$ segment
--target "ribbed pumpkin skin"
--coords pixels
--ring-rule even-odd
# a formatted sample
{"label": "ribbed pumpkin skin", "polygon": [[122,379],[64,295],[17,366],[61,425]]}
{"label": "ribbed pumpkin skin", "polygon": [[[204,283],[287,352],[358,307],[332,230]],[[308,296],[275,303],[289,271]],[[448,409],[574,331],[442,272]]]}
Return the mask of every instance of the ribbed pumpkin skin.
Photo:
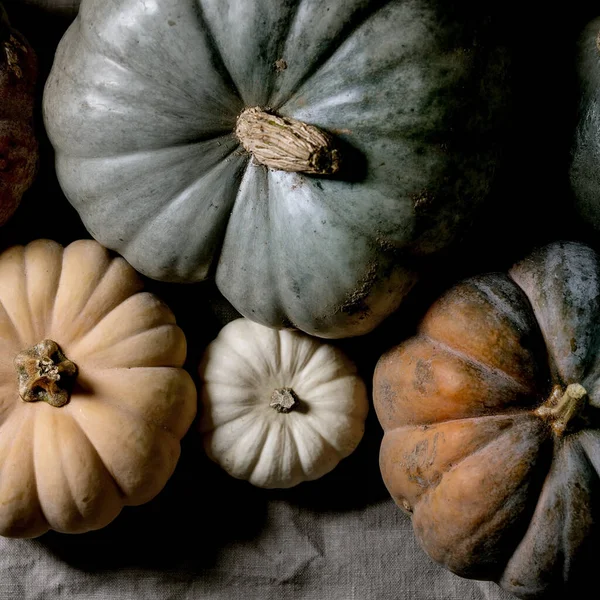
{"label": "ribbed pumpkin skin", "polygon": [[[151,500],[163,487],[174,469],[180,453],[180,442],[196,413],[196,391],[190,376],[181,368],[186,354],[186,341],[170,310],[154,296],[142,291],[142,282],[131,266],[91,240],[74,242],[66,248],[47,240],[41,240],[11,248],[0,255],[0,535],[15,537],[36,537],[51,529],[75,534],[103,527],[113,520],[125,505],[137,505]],[[25,403],[20,397],[14,362],[16,355],[46,339],[54,340],[79,370],[69,403],[57,409],[43,401]]]}
{"label": "ribbed pumpkin skin", "polygon": [[[600,355],[596,349],[600,333],[600,260],[590,248],[577,243],[557,243],[541,249],[514,267],[508,275],[496,273],[468,279],[451,289],[432,306],[420,324],[417,335],[387,352],[379,361],[374,376],[374,404],[385,433],[380,454],[381,471],[389,491],[397,504],[412,514],[413,528],[422,546],[432,558],[461,576],[494,580],[517,596],[528,600],[548,597],[551,592],[566,597],[594,575],[589,568],[599,541],[597,525],[600,518],[600,419]],[[570,428],[560,436],[538,411],[557,385],[563,391],[571,384],[581,384],[588,393],[588,403],[581,417],[573,420]]]}
{"label": "ribbed pumpkin skin", "polygon": [[37,61],[34,51],[22,35],[11,28],[4,8],[0,4],[0,225],[4,224],[16,210],[23,194],[31,185],[36,173],[38,158],[38,146],[33,129],[34,92],[37,75]]}
{"label": "ribbed pumpkin skin", "polygon": [[600,34],[600,17],[589,23],[581,34],[579,41],[577,64],[580,87],[579,114],[572,152],[570,176],[578,210],[583,217],[597,229],[600,229],[600,46],[598,41]]}
{"label": "ribbed pumpkin skin", "polygon": [[[227,324],[207,348],[200,366],[202,416],[200,426],[208,456],[233,476],[263,488],[287,488],[322,477],[355,450],[362,437],[369,404],[366,389],[353,364],[338,348],[296,331],[271,329],[246,319],[237,319]],[[271,404],[274,390],[292,389],[299,403],[288,412],[278,412]]]}
{"label": "ribbed pumpkin skin", "polygon": [[[365,334],[396,309],[416,279],[415,259],[447,247],[487,194],[500,150],[499,136],[507,102],[507,53],[478,3],[435,0],[279,0],[83,0],[80,14],[62,40],[44,94],[45,124],[56,151],[59,181],[93,237],[119,252],[140,272],[157,279],[194,282],[215,274],[219,288],[241,314],[267,326],[294,326],[323,338]],[[343,144],[340,176],[320,177],[274,170],[255,164],[233,133],[238,115],[246,108],[257,106],[323,128]]]}

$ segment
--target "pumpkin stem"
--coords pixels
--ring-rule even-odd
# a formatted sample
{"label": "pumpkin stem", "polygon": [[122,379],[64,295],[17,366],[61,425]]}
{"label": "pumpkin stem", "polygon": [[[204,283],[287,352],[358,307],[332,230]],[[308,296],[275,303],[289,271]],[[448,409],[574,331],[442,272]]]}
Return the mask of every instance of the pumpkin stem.
{"label": "pumpkin stem", "polygon": [[270,406],[280,413],[289,413],[299,404],[299,400],[292,388],[278,388],[272,393]]}
{"label": "pumpkin stem", "polygon": [[19,353],[14,360],[19,382],[19,393],[22,400],[28,402],[44,401],[55,407],[61,407],[69,403],[72,387],[78,374],[78,368],[72,361],[68,360],[56,342],[46,339],[36,345]]}
{"label": "pumpkin stem", "polygon": [[333,174],[339,170],[341,158],[331,136],[316,127],[289,117],[280,117],[256,107],[244,109],[237,119],[235,133],[245,149],[252,154],[256,162],[277,170],[325,175]]}
{"label": "pumpkin stem", "polygon": [[563,435],[568,428],[573,419],[581,415],[588,403],[588,396],[587,392],[583,386],[577,383],[573,383],[568,385],[563,393],[561,386],[555,386],[548,400],[535,411],[535,414],[550,421],[553,430],[559,437]]}

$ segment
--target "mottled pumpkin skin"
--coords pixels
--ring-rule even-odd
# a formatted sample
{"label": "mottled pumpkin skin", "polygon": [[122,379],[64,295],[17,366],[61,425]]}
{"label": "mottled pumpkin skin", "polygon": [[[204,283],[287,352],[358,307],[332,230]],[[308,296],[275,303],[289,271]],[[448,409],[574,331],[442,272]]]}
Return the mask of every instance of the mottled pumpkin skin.
{"label": "mottled pumpkin skin", "polygon": [[[429,556],[463,577],[494,580],[520,598],[531,599],[571,592],[595,572],[588,568],[600,539],[597,524],[600,518],[600,419],[600,355],[596,347],[600,338],[600,264],[598,256],[587,246],[574,243],[557,243],[541,249],[514,267],[509,274],[494,273],[469,279],[452,288],[432,306],[420,324],[417,335],[387,352],[379,361],[374,376],[374,405],[385,432],[380,455],[381,472],[395,503],[412,514],[414,531]],[[552,420],[538,413],[557,385],[562,391],[571,384],[581,384],[587,392],[587,404],[562,435],[553,428]]]}
{"label": "mottled pumpkin skin", "polygon": [[35,82],[37,75],[37,61],[34,51],[21,34],[11,28],[4,9],[0,4],[0,225],[4,224],[14,212],[20,202],[22,195],[31,185],[36,173],[38,157],[38,146],[33,129],[33,117]]}
{"label": "mottled pumpkin skin", "polygon": [[[366,334],[394,310],[416,281],[419,258],[446,248],[469,221],[475,207],[487,196],[502,146],[501,134],[508,103],[508,51],[500,39],[504,30],[490,15],[492,3],[436,0],[135,0],[83,0],[80,13],[60,44],[44,95],[44,119],[56,152],[59,181],[91,234],[104,245],[121,253],[137,270],[156,279],[190,282],[214,276],[221,291],[241,314],[266,326],[293,326],[324,338]],[[258,106],[318,127],[334,135],[341,147],[343,165],[338,175],[323,177],[273,170],[255,163],[233,134],[237,117],[246,108]]]}
{"label": "mottled pumpkin skin", "polygon": [[600,86],[600,47],[598,41],[600,33],[600,17],[589,23],[580,36],[577,62],[580,91],[579,114],[573,144],[570,176],[577,207],[582,216],[596,228],[600,228]]}

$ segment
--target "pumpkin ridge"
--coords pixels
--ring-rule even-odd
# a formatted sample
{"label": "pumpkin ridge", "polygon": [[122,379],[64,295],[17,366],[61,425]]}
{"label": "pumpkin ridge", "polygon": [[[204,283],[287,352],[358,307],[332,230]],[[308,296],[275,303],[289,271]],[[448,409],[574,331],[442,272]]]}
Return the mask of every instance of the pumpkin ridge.
{"label": "pumpkin ridge", "polygon": [[[520,311],[512,308],[504,299],[501,294],[496,293],[490,285],[486,282],[482,276],[471,279],[470,283],[478,290],[489,300],[489,304],[498,312],[504,315],[521,330],[526,330],[528,325],[527,321],[519,313]],[[522,297],[526,302],[533,317],[538,327],[538,331],[541,337],[542,335],[536,316],[530,301],[524,291],[515,281],[500,272],[499,274],[509,280],[516,288],[520,292]]]}
{"label": "pumpkin ridge", "polygon": [[531,414],[532,410],[529,408],[521,408],[519,409],[515,409],[505,412],[488,415],[477,415],[466,417],[460,417],[435,421],[435,423],[424,423],[406,424],[384,430],[385,433],[405,429],[424,428],[422,427],[430,428],[436,426],[454,422],[487,419],[500,419],[526,416],[527,414]]}
{"label": "pumpkin ridge", "polygon": [[[85,355],[84,361],[92,360],[93,356],[98,353],[106,352],[111,348],[137,337],[158,329],[175,327],[179,327],[173,323],[161,323],[151,327],[143,326],[125,337],[114,341],[110,345],[99,348],[94,348],[93,351]],[[74,356],[76,355],[78,346],[84,341],[83,337],[71,346],[69,353]],[[173,365],[148,365],[153,367],[160,366],[168,367]],[[88,334],[92,332],[98,325],[96,325]],[[79,362],[80,358],[75,362]]]}
{"label": "pumpkin ridge", "polygon": [[[93,161],[97,161],[141,157],[149,157],[154,154],[166,153],[173,150],[190,148],[208,141],[232,139],[233,133],[229,129],[216,135],[196,136],[191,141],[183,141],[172,143],[168,145],[140,150],[116,150],[108,155],[101,154],[93,155],[79,156],[75,154],[70,154],[69,159],[77,158],[80,162]],[[216,165],[226,158],[239,149],[240,145],[238,142],[233,151],[218,160]]]}
{"label": "pumpkin ridge", "polygon": [[[318,428],[314,423],[314,420],[310,419],[304,419],[303,422],[304,426],[310,426],[311,429],[317,436],[326,446],[335,450],[339,454],[338,448],[328,440],[322,432]],[[310,420],[310,423],[306,423],[307,420]]]}
{"label": "pumpkin ridge", "polygon": [[[571,347],[566,356],[560,356],[566,347],[559,345],[567,343],[564,327],[556,326],[558,322],[553,314],[546,308],[555,303],[573,313],[585,309],[597,315],[600,310],[597,294],[600,293],[600,264],[597,257],[591,248],[579,242],[567,241],[557,241],[533,252],[531,264],[524,260],[513,265],[508,274],[523,291],[528,299],[540,328],[547,349],[548,363],[553,378],[562,385],[585,379],[593,365],[589,363],[590,352],[593,352],[594,340],[582,334],[581,328],[572,333],[571,344],[575,343],[575,348]],[[552,279],[566,284],[560,287],[562,294],[553,293]],[[586,289],[595,290],[596,294],[591,298],[584,290],[582,283]],[[587,348],[586,355],[581,357],[579,351],[583,343]],[[574,325],[565,316],[561,315],[562,324]],[[579,287],[574,288],[568,285],[570,281],[579,282]],[[589,327],[594,328],[594,319],[587,317]],[[587,272],[587,276],[580,280],[582,270]],[[568,357],[574,357],[578,360],[569,363]],[[596,326],[596,335],[600,334]],[[552,321],[556,327],[553,330]]]}
{"label": "pumpkin ridge", "polygon": [[[141,473],[137,469],[129,472],[121,471],[118,477],[114,470],[108,465],[108,461],[113,457],[109,455],[105,459],[98,448],[98,428],[91,434],[88,426],[89,420],[85,418],[85,410],[78,410],[70,413],[75,419],[94,449],[122,496],[124,505],[135,506],[148,501],[157,495],[157,490],[162,489],[175,468],[177,461],[172,461],[170,470],[166,477],[160,479],[161,485],[157,486],[155,482],[149,481],[149,472],[133,482],[135,486],[127,493],[123,484],[119,482],[119,477],[126,477],[130,473]],[[165,433],[163,429],[156,429],[153,443],[148,447],[143,448],[134,454],[136,461],[141,460],[148,463],[153,451],[164,448],[164,454],[158,453],[160,459],[167,455],[170,449],[163,438],[161,444],[157,444],[156,440]],[[91,406],[104,406],[99,402],[80,398],[78,403],[87,402]],[[180,452],[180,440],[175,438],[172,447],[176,452]],[[137,417],[130,420],[129,426],[133,427],[135,421],[138,426],[142,420]],[[149,484],[153,493],[149,496],[147,488]]]}
{"label": "pumpkin ridge", "polygon": [[[254,407],[252,406],[246,406],[243,411],[230,418],[226,420],[220,420],[216,424],[212,418],[212,414],[208,419],[205,412],[202,419],[200,425],[200,430],[202,433],[214,431],[218,427],[231,424],[239,418],[243,417],[251,413]],[[222,384],[215,384],[220,386]],[[208,385],[212,385],[209,382]]]}
{"label": "pumpkin ridge", "polygon": [[[255,389],[257,370],[249,357],[244,355],[237,349],[233,343],[227,343],[227,354],[230,354],[247,366],[247,371],[252,374],[252,378],[245,378],[251,385],[252,389]],[[228,385],[239,388],[245,387],[228,381],[218,381],[211,379],[206,381],[209,383],[214,383],[220,385]],[[220,348],[217,357],[219,361],[223,355],[223,349]],[[206,363],[201,373],[203,374],[206,369]],[[209,356],[207,363],[211,360],[213,356]]]}
{"label": "pumpkin ridge", "polygon": [[[144,221],[143,225],[120,247],[120,253],[124,256],[129,255],[130,248],[135,245],[141,235],[154,228],[156,224],[165,214],[174,209],[179,203],[188,201],[186,192],[198,185],[203,178],[207,175],[219,168],[226,169],[227,159],[232,156],[235,152],[239,151],[240,145],[237,144],[225,155],[216,162],[207,170],[183,185],[171,196],[167,200],[152,217]],[[223,244],[226,233],[227,227],[225,227],[220,237],[221,239],[213,251],[213,255],[218,255]],[[231,200],[230,198],[229,206],[233,207],[237,198],[237,191]],[[222,137],[231,137],[228,135],[206,138],[212,140]],[[240,170],[244,171],[249,166],[247,165]],[[197,143],[207,140],[198,140]],[[180,144],[183,146],[188,144]]]}
{"label": "pumpkin ridge", "polygon": [[[39,489],[38,479],[41,474],[41,470],[38,466],[36,458],[37,454],[35,441],[31,446],[31,457],[33,473],[34,473],[33,483],[38,501],[40,511],[47,525],[47,530],[51,529],[50,521],[46,515],[43,505]],[[42,411],[36,410],[32,416],[34,420],[33,431],[34,439],[38,440],[39,420],[41,417]],[[45,417],[55,421],[56,417],[55,411],[50,411]],[[56,437],[56,427],[51,428],[54,438]],[[61,464],[61,471],[62,469],[62,462]]]}
{"label": "pumpkin ridge", "polygon": [[[269,422],[265,422],[261,424],[262,432],[261,438],[257,438],[257,446],[261,448],[261,452],[255,452],[251,465],[246,471],[248,474],[248,479],[251,483],[260,481],[264,487],[264,475],[257,479],[255,472],[265,468],[268,470],[268,478],[271,479],[273,471],[277,471],[279,478],[281,475],[281,458],[286,454],[279,450],[287,448],[287,441],[289,438],[289,427],[279,419],[274,419]],[[282,437],[281,445],[269,444],[270,437],[276,440],[279,433]],[[242,437],[239,442],[243,442]],[[276,456],[275,460],[271,457]]]}
{"label": "pumpkin ridge", "polygon": [[[296,95],[300,88],[310,80],[339,50],[368,20],[376,15],[378,11],[385,7],[392,0],[380,0],[377,2],[372,2],[366,7],[362,8],[363,13],[357,16],[356,13],[347,19],[347,24],[338,31],[335,36],[327,40],[327,44],[321,51],[319,55],[304,71],[304,75],[297,80],[287,93],[287,99],[283,99],[277,102],[273,108],[277,109],[281,107],[285,116],[289,116],[285,110],[285,104]],[[292,28],[292,22],[285,36],[285,40],[281,54],[284,57],[286,53],[285,50]],[[303,0],[299,0],[297,10],[295,17],[300,13],[299,7]],[[269,106],[276,99],[271,97],[269,99]],[[359,7],[356,12],[361,13],[361,8]],[[269,94],[273,91],[269,89]]]}
{"label": "pumpkin ridge", "polygon": [[[208,46],[212,49],[215,62],[215,67],[218,71],[224,82],[229,85],[233,94],[243,102],[244,100],[239,88],[233,78],[229,70],[226,65],[222,52],[217,43],[215,34],[210,26],[203,7],[201,0],[197,0],[194,4],[197,11],[197,15],[199,19],[206,37]],[[235,120],[231,132],[235,125]]]}
{"label": "pumpkin ridge", "polygon": [[[508,495],[504,502],[498,504],[495,511],[486,511],[478,522],[471,523],[470,530],[462,533],[466,534],[461,536],[460,543],[457,548],[446,549],[443,555],[452,557],[453,552],[461,548],[472,546],[474,542],[479,536],[484,543],[490,535],[481,535],[481,531],[490,527],[498,516],[500,512],[510,500],[518,495],[518,491],[529,485],[526,475]],[[541,490],[550,473],[552,461],[547,459],[546,471],[543,477],[538,476],[535,483],[537,491],[535,499],[531,501],[532,493],[529,494],[530,501],[524,509],[525,514],[520,514],[513,522],[513,526],[520,521],[527,518],[527,514],[531,515],[535,510],[539,501]],[[495,437],[474,452],[464,457],[461,461],[445,472],[437,483],[435,488],[430,488],[433,492],[441,484],[445,476],[453,473],[460,464],[472,457],[476,457],[492,444],[500,444],[502,437],[508,435],[513,427],[510,427],[501,431],[499,436]],[[523,527],[520,536],[513,536],[517,539],[511,540],[508,550],[504,548],[503,554],[510,558],[526,534],[528,527]],[[551,447],[546,447],[542,439],[536,453],[537,457],[538,469],[542,469],[540,457],[544,452],[552,452]],[[444,557],[442,561],[445,566],[460,576],[472,578],[474,575],[456,570],[449,566]],[[532,423],[541,434],[547,430],[541,427],[537,419],[533,418]],[[496,566],[497,571],[501,574],[506,567]],[[419,500],[414,507],[416,513],[419,506]],[[548,439],[547,434],[544,434],[544,440]],[[479,574],[476,578],[483,578]]]}
{"label": "pumpkin ridge", "polygon": [[[257,421],[259,421],[259,415],[254,414],[247,421],[245,429],[242,433],[241,437],[235,440],[232,440],[227,448],[227,452],[230,452],[233,447],[237,444],[240,439],[242,439],[243,435],[247,435],[251,425],[252,425]],[[235,422],[244,417],[247,413],[243,415],[237,415],[233,418],[227,421],[226,424],[231,424]],[[212,427],[211,423],[211,429],[207,429],[212,438],[213,435],[214,437],[214,433],[217,428],[220,428],[220,424],[216,427]],[[258,446],[257,440],[254,440],[254,444]],[[265,429],[265,426],[263,425],[261,432]],[[222,452],[224,448],[220,447],[220,451]]]}
{"label": "pumpkin ridge", "polygon": [[[295,379],[298,373],[303,372],[307,369],[311,368],[310,364],[319,350],[325,351],[325,346],[318,346],[312,343],[306,343],[296,344],[295,341],[302,339],[301,334],[290,330],[278,333],[279,343],[279,349],[281,346],[281,335],[289,336],[290,345],[294,350],[294,355],[288,366],[290,373],[294,378],[290,382],[291,387],[295,387]],[[299,349],[303,350],[302,355],[299,356]],[[279,358],[281,358],[281,350],[279,350]]]}
{"label": "pumpkin ridge", "polygon": [[26,308],[27,312],[27,317],[32,333],[36,330],[30,299],[29,288],[29,281],[26,254],[26,247],[21,246],[22,249],[21,254],[21,266],[23,274],[23,297],[24,299],[23,304]]}
{"label": "pumpkin ridge", "polygon": [[118,494],[126,506],[126,502],[128,495],[121,486],[115,475],[103,459],[95,445],[79,420],[78,415],[81,414],[77,411],[73,411],[71,415],[73,419],[82,432],[84,436],[90,443],[90,447],[99,460],[99,462],[109,475],[110,479],[114,484]]}
{"label": "pumpkin ridge", "polygon": [[302,475],[302,479],[308,478],[309,481],[311,478],[309,474],[306,470],[304,466],[303,456],[305,456],[301,450],[302,445],[296,435],[296,431],[294,427],[286,427],[286,436],[290,444],[293,448],[292,453],[298,456],[298,465]]}
{"label": "pumpkin ridge", "polygon": [[[62,254],[62,263],[57,284],[53,307],[47,321],[47,332],[54,332],[56,317],[57,305],[57,301],[61,296],[61,290],[63,293],[70,288],[63,279],[69,279],[70,271],[76,270],[80,268],[77,262],[79,251],[83,252],[87,249],[91,250],[90,254],[85,257],[86,268],[91,268],[94,272],[94,276],[85,290],[87,297],[78,308],[78,316],[82,313],[90,298],[106,274],[107,268],[114,260],[110,255],[110,251],[93,240],[78,240],[68,246],[69,252],[64,248]],[[84,294],[80,293],[77,298],[78,305]],[[101,275],[97,272],[101,270]]]}
{"label": "pumpkin ridge", "polygon": [[[45,321],[43,324],[44,332],[36,332],[40,334],[40,340],[45,337],[46,331],[51,330],[51,324],[53,319],[56,302],[57,293],[59,287],[63,269],[63,264],[64,250],[63,246],[51,240],[44,240],[60,251],[60,260],[55,261],[58,266],[58,271],[53,281],[52,289],[48,289],[47,293],[50,298],[52,303],[43,318]],[[42,239],[36,242],[32,242],[32,244],[40,244],[44,242]],[[29,295],[27,295],[28,301],[30,303]],[[26,286],[27,284],[27,272],[26,274]],[[25,252],[27,257],[27,246]]]}
{"label": "pumpkin ridge", "polygon": [[[283,299],[284,295],[281,288],[288,281],[284,276],[286,268],[276,260],[273,252],[268,252],[268,258],[269,268],[265,270],[278,275],[272,278],[272,284],[270,287],[271,294],[276,297],[276,306],[284,306]],[[264,196],[268,204],[267,210],[265,212],[265,228],[269,247],[272,248],[274,239],[273,222],[277,223],[277,219],[273,219],[273,211],[277,208],[276,203],[271,200],[271,185],[270,181],[269,170],[261,166],[259,168],[267,170],[264,179]],[[278,315],[278,320],[283,321],[286,319],[286,315]],[[251,168],[253,160],[248,162],[247,168]],[[278,344],[281,345],[280,335],[277,333]],[[290,325],[295,326],[291,321]],[[238,201],[236,195],[236,202]]]}
{"label": "pumpkin ridge", "polygon": [[[575,491],[578,486],[568,486],[574,477],[580,480],[581,468],[573,469],[573,460],[568,460],[573,454],[582,455],[574,447],[573,440],[566,440],[555,445],[551,467],[541,482],[535,505],[529,523],[497,582],[508,591],[523,599],[546,598],[547,591],[557,585],[562,588],[560,579],[566,575],[568,567],[565,558],[565,542],[570,536],[565,534],[569,524],[573,525],[573,520],[568,518],[569,512],[568,506],[573,499],[568,490]],[[543,551],[548,542],[549,533],[551,537],[549,552]],[[553,513],[557,514],[555,518],[551,518]],[[564,474],[568,476],[565,481]],[[535,573],[538,568],[540,573]]]}
{"label": "pumpkin ridge", "polygon": [[176,323],[175,317],[167,305],[149,292],[143,290],[131,294],[111,309],[84,334],[69,343],[69,352],[76,353],[79,346],[86,342],[87,338],[97,330],[106,326],[105,322],[108,318],[112,318],[114,312],[122,308],[126,304],[138,299],[142,296],[157,302],[163,309],[162,313],[159,318],[154,318],[141,324],[138,328],[128,331],[126,337],[121,337],[111,342],[110,345],[103,344],[94,348],[94,352],[103,351],[108,348],[146,331],[151,331],[154,329],[167,325],[178,327]]}
{"label": "pumpkin ridge", "polygon": [[[248,386],[244,383],[233,383],[225,381],[217,380],[213,378],[209,379],[204,379],[207,385],[212,386],[216,386],[238,390],[247,390]],[[247,395],[249,396],[255,392],[249,392]]]}
{"label": "pumpkin ridge", "polygon": [[319,408],[320,411],[329,412],[333,414],[341,413],[348,414],[344,405],[337,402],[331,406],[328,398],[324,399],[326,404],[318,401],[323,400],[320,388],[335,384],[338,384],[344,380],[352,380],[356,379],[356,373],[348,373],[343,375],[334,377],[327,381],[322,382],[315,385],[313,382],[309,382],[307,393],[301,395],[306,399],[307,402],[315,402]]}
{"label": "pumpkin ridge", "polygon": [[6,377],[1,377],[5,379],[4,383],[0,383],[0,392],[8,396],[15,396],[15,402],[9,402],[0,404],[0,431],[11,415],[20,404],[17,400],[19,395],[15,393],[14,381],[8,381]]}
{"label": "pumpkin ridge", "polygon": [[[321,428],[324,425],[320,421],[309,414],[305,415],[304,416],[303,422],[313,430],[317,435],[327,446],[335,450],[338,455],[345,457],[347,453],[344,448],[341,448],[329,439],[327,437]],[[349,415],[346,417],[348,421],[361,420]]]}
{"label": "pumpkin ridge", "polygon": [[596,463],[591,455],[591,451],[588,445],[596,441],[600,447],[600,434],[595,435],[588,430],[584,429],[577,434],[577,442],[581,447],[586,459],[592,467],[600,480],[600,459]]}
{"label": "pumpkin ridge", "polygon": [[[17,319],[8,310],[5,303],[0,294],[0,307],[3,309],[8,321],[11,325],[16,335],[16,339],[21,349],[27,345],[27,340],[22,337],[21,328],[17,327]],[[9,260],[13,260],[15,255],[19,255],[21,264],[17,276],[17,281],[23,273],[23,261],[24,247],[20,245],[18,246],[14,246],[5,251],[2,257],[0,257],[0,265],[6,263],[6,257],[10,257]],[[33,327],[29,310],[29,323],[31,328]],[[15,287],[13,282],[11,288]],[[6,289],[11,289],[7,287]]]}
{"label": "pumpkin ridge", "polygon": [[[255,425],[258,421],[259,427],[259,434],[253,439],[253,443],[259,448],[263,447],[271,433],[272,423],[262,422],[256,414],[253,419],[248,424],[245,431],[237,440],[233,440],[230,445],[228,451],[233,468],[239,470],[239,463],[235,449],[235,446],[239,443],[243,445],[244,440],[249,436],[252,431],[250,425]],[[261,451],[253,453],[252,459],[245,468],[245,472],[247,473],[250,480],[254,477],[255,472],[265,452]]]}
{"label": "pumpkin ridge", "polygon": [[20,332],[16,326],[14,318],[10,315],[5,306],[2,300],[0,298],[0,308],[4,313],[6,320],[10,325],[14,333],[14,337],[17,342],[17,344],[21,347],[25,345],[22,339]]}
{"label": "pumpkin ridge", "polygon": [[[85,312],[92,298],[103,280],[114,263],[114,260],[110,260],[109,267],[105,269],[101,276],[97,279],[88,297],[79,310],[79,315]],[[50,317],[48,325],[48,330],[53,330],[53,326],[55,317],[56,300],[57,294],[53,293],[53,305],[50,313]],[[61,270],[57,279],[56,292],[61,285],[62,273],[62,260],[61,262]],[[96,323],[91,325],[90,329],[83,333],[77,337],[83,338],[89,331],[95,327],[98,323]]]}
{"label": "pumpkin ridge", "polygon": [[[80,387],[83,391],[83,395],[94,394],[94,380],[100,379],[106,382],[112,374],[114,380],[119,375],[137,374],[141,372],[147,374],[156,374],[156,370],[176,376],[173,378],[169,378],[161,383],[178,388],[196,387],[188,372],[177,367],[161,367],[139,366],[137,367],[115,367],[103,368],[87,367],[79,381]],[[178,407],[179,421],[183,413],[188,412],[184,403],[180,402],[181,393],[176,400],[171,400],[166,414],[167,420],[174,407]],[[164,424],[160,419],[151,419],[147,423],[153,423],[159,428],[168,430],[179,439],[183,436]],[[118,407],[128,408],[130,414],[143,420],[145,418],[142,413],[138,413],[127,402],[123,405],[118,402]],[[112,393],[110,384],[107,391],[102,391],[101,397],[112,400],[116,398]],[[119,387],[123,380],[117,379],[118,384],[111,384]],[[155,400],[150,399],[146,404],[153,404]]]}
{"label": "pumpkin ridge", "polygon": [[444,350],[463,361],[471,364],[481,370],[486,370],[488,373],[496,375],[507,382],[512,382],[514,390],[532,396],[536,395],[534,390],[530,390],[526,386],[511,375],[503,370],[495,367],[468,355],[453,347],[443,342],[438,340],[427,334],[420,332],[419,335],[439,346]]}
{"label": "pumpkin ridge", "polygon": [[[79,514],[82,518],[85,518],[84,513],[78,501],[76,492],[75,493],[71,479],[68,474],[68,471],[65,467],[65,460],[68,460],[68,457],[65,457],[65,448],[63,444],[58,443],[59,450],[58,453],[60,457],[60,466],[63,476],[63,478],[67,485],[72,502],[72,504],[77,510]],[[78,423],[69,415],[67,418],[70,418],[74,426],[81,432],[81,436],[85,439],[85,435]],[[56,429],[54,426],[53,431],[56,443]],[[55,421],[57,417],[53,417]]]}
{"label": "pumpkin ridge", "polygon": [[[149,418],[142,413],[138,413],[128,406],[121,404],[114,398],[105,394],[100,400],[105,405],[112,407],[117,412],[121,412],[131,417],[136,420],[139,420],[151,427],[169,435],[179,443],[180,438],[168,427],[157,420]],[[176,369],[171,367],[147,367],[151,369],[162,368],[169,368]],[[104,370],[109,371],[112,369],[96,369],[100,371]],[[145,368],[143,367],[133,367],[136,368]]]}
{"label": "pumpkin ridge", "polygon": [[[73,33],[71,35],[75,37],[77,34],[88,52],[101,58],[131,76],[132,75],[149,83],[154,87],[163,89],[171,93],[174,92],[193,102],[194,99],[184,90],[178,87],[171,87],[165,84],[162,78],[153,78],[135,69],[131,66],[122,62],[123,57],[119,57],[114,54],[109,47],[102,47],[93,41],[89,36],[88,32],[92,29],[88,27],[83,27],[83,18],[79,13],[76,19],[78,26],[78,30],[73,29]],[[66,70],[61,73],[62,78],[66,75],[75,83],[77,83]],[[230,131],[227,127],[223,132]]]}
{"label": "pumpkin ridge", "polygon": [[[428,430],[443,424],[465,421],[471,421],[474,419],[478,421],[486,421],[505,420],[508,426],[499,428],[488,438],[480,441],[469,453],[460,455],[460,454],[453,458],[447,469],[442,470],[438,478],[434,481],[434,485],[429,485],[418,493],[416,505],[421,498],[439,486],[445,476],[460,467],[464,461],[482,452],[491,444],[497,441],[501,437],[507,434],[514,425],[516,419],[524,417],[527,418],[531,416],[530,411],[522,411],[513,413],[492,415],[475,417],[466,417],[458,419],[453,419],[437,422],[433,425],[429,425],[425,426]],[[400,433],[423,429],[424,425],[404,425],[388,431]]]}
{"label": "pumpkin ridge", "polygon": [[[579,449],[578,456],[584,460],[588,467],[588,472],[594,474],[596,483],[600,482],[600,473],[597,466],[592,459],[588,450],[582,442],[583,437],[581,433],[574,439],[566,441]],[[572,554],[568,551],[572,549],[568,546],[563,561],[563,575],[564,581],[569,581],[569,576],[572,566]],[[569,519],[565,519],[565,521],[562,533],[563,537],[563,544],[567,545],[570,537],[566,531]],[[573,513],[573,506],[571,502],[565,502],[567,509],[567,513]]]}
{"label": "pumpkin ridge", "polygon": [[[317,367],[310,364],[315,361],[315,357],[318,357],[319,352],[326,353],[327,345],[320,346],[311,344],[307,345],[307,349],[303,357],[302,363],[298,363],[297,358],[294,360],[293,367],[294,374],[306,371],[306,369],[310,369],[309,375],[311,375],[323,364],[319,362]],[[344,372],[343,377],[353,375],[352,373]],[[330,381],[330,376],[326,377]]]}
{"label": "pumpkin ridge", "polygon": [[[20,422],[12,435],[16,438],[20,438],[27,428],[31,434],[32,424],[30,416],[27,411],[23,411],[19,416]],[[18,443],[12,443],[5,457],[5,464],[12,465],[19,463],[14,458],[14,454],[19,448]],[[0,500],[3,505],[12,503],[5,503],[3,498],[7,481],[5,474],[0,479]],[[9,523],[9,534],[6,530],[1,531],[3,536],[11,537],[15,537],[19,535],[19,531],[13,533],[10,529],[15,523]],[[21,495],[27,490],[27,486],[19,485]],[[42,535],[37,533],[33,535]]]}
{"label": "pumpkin ridge", "polygon": [[[285,50],[289,36],[295,25],[302,10],[300,10],[303,0],[297,0],[296,3],[291,12],[287,14],[286,23],[286,30],[282,32],[279,39],[278,50],[275,55],[282,57],[286,54]],[[266,106],[270,107],[273,111],[277,109],[271,105],[273,91],[275,87],[276,78],[271,75],[265,83],[266,89],[265,96],[268,100]]]}

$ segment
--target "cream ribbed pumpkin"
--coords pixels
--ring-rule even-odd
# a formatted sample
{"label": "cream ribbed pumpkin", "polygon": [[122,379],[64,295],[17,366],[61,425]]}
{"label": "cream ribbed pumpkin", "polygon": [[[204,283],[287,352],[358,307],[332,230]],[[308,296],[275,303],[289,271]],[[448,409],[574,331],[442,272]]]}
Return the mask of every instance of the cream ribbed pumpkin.
{"label": "cream ribbed pumpkin", "polygon": [[238,319],[226,325],[207,349],[200,366],[202,415],[200,425],[207,454],[231,475],[264,488],[289,488],[304,481],[317,479],[330,471],[355,449],[362,437],[368,408],[366,389],[354,366],[338,348],[296,331],[271,329],[244,319]]}
{"label": "cream ribbed pumpkin", "polygon": [[93,241],[76,241],[66,248],[46,239],[11,248],[0,255],[0,535],[32,538],[50,529],[72,533],[102,528],[117,516],[124,505],[137,505],[148,501],[161,490],[173,471],[180,453],[180,440],[192,422],[196,408],[196,391],[190,376],[181,368],[186,354],[186,341],[169,308],[154,296],[141,291],[142,282],[131,266]]}

